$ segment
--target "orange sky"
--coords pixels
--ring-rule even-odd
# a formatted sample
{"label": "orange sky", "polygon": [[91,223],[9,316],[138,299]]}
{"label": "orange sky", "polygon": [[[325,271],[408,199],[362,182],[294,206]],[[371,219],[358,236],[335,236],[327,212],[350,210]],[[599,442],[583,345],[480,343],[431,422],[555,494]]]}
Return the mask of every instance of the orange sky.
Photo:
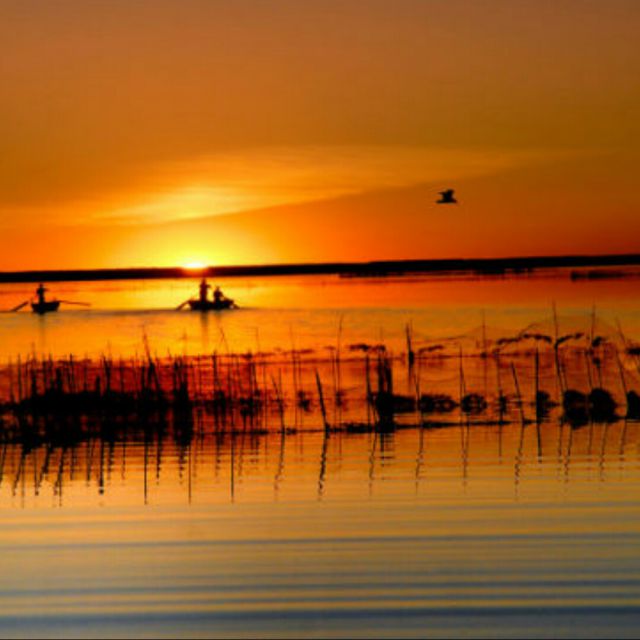
{"label": "orange sky", "polygon": [[[635,0],[308,0],[209,0],[85,1],[3,0],[0,4],[0,238],[0,269],[169,265],[200,261],[213,264],[640,251],[640,196],[637,186],[640,132],[640,59],[636,40],[640,29],[640,4]],[[455,187],[461,203],[455,208],[434,205],[438,189]]]}

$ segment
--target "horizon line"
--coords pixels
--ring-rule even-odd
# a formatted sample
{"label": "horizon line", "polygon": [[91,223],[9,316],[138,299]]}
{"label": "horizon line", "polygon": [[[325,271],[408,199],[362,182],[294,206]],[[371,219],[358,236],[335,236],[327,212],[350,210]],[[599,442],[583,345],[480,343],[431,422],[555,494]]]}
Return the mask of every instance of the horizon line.
{"label": "horizon line", "polygon": [[333,261],[323,262],[204,266],[200,268],[189,268],[181,266],[163,267],[122,267],[87,269],[45,269],[10,271],[0,271],[0,283],[12,283],[44,281],[130,280],[145,279],[182,278],[209,276],[233,277],[248,276],[323,275],[383,276],[413,273],[428,273],[475,272],[486,275],[503,273],[529,271],[542,268],[574,267],[631,266],[640,265],[640,253],[623,254],[567,255],[545,256],[518,256],[495,258],[465,258],[378,260],[362,262]]}

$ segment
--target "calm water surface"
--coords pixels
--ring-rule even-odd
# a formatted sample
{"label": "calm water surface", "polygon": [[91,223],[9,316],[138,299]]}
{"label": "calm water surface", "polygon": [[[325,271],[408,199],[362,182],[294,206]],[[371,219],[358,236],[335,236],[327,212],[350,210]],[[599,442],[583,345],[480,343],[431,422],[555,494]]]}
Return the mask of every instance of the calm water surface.
{"label": "calm water surface", "polygon": [[[286,432],[217,434],[206,425],[185,439],[167,434],[87,439],[73,445],[0,443],[0,636],[404,637],[637,637],[640,609],[640,423],[624,420],[573,428],[554,415],[540,424],[471,424],[456,419],[446,428],[403,428],[391,433],[325,433],[312,422]],[[484,312],[486,333],[514,332],[533,322],[549,323],[553,300],[566,327],[589,323],[596,304],[598,328],[615,328],[618,319],[631,340],[640,337],[640,280],[571,282],[566,276],[531,279],[357,281],[326,278],[227,281],[222,287],[244,307],[237,313],[211,317],[170,311],[192,293],[195,282],[67,284],[52,286],[59,298],[92,302],[91,311],[74,310],[43,318],[8,313],[0,318],[2,359],[30,352],[131,354],[142,349],[143,335],[157,352],[198,353],[219,350],[312,348],[382,339],[394,348],[402,349],[406,322],[412,322],[417,340],[476,335]],[[32,286],[12,285],[0,289],[1,306],[9,308],[29,296]],[[629,385],[638,382],[629,368]]]}
{"label": "calm water surface", "polygon": [[[491,337],[522,329],[532,322],[551,322],[552,305],[555,301],[562,328],[569,330],[588,323],[594,304],[600,321],[614,328],[618,320],[626,332],[640,339],[640,270],[637,278],[571,281],[568,272],[555,271],[529,277],[476,279],[411,277],[372,279],[319,276],[304,277],[220,279],[219,284],[242,307],[236,313],[202,314],[175,310],[180,303],[197,294],[198,279],[84,283],[51,283],[50,297],[92,304],[91,308],[63,305],[61,312],[40,317],[26,311],[0,314],[0,360],[34,352],[57,355],[133,354],[141,351],[145,336],[155,353],[193,354],[229,350],[237,352],[273,349],[309,348],[322,349],[337,342],[339,333],[342,344],[385,341],[389,347],[404,346],[405,324],[412,322],[417,340],[454,336],[480,330],[483,320]],[[31,284],[0,285],[0,309],[10,309],[33,296],[35,287]]]}

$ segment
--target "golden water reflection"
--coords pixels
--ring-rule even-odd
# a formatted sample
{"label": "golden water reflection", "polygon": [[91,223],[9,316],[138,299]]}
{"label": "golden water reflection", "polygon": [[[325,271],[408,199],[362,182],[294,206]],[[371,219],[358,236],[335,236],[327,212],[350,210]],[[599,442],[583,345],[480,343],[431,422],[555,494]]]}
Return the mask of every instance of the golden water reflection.
{"label": "golden water reflection", "polygon": [[297,637],[316,634],[325,637],[525,636],[568,637],[634,637],[640,617],[640,458],[638,424],[622,422],[573,428],[558,424],[399,429],[390,434],[325,433],[321,430],[259,434],[196,435],[185,443],[167,435],[134,441],[92,439],[72,447],[26,449],[14,443],[1,447],[0,636],[121,637]]}
{"label": "golden water reflection", "polygon": [[328,433],[319,430],[279,433],[196,434],[190,442],[179,442],[170,435],[156,434],[140,441],[91,439],[71,447],[44,445],[31,449],[19,444],[4,443],[0,450],[0,509],[59,507],[121,507],[159,505],[292,502],[314,500],[364,500],[395,497],[437,504],[495,500],[561,501],[567,498],[593,500],[594,492],[613,502],[628,499],[629,483],[638,483],[639,423],[622,421],[612,424],[590,424],[577,429],[563,424],[483,426],[462,424],[445,428],[403,428],[391,433]]}

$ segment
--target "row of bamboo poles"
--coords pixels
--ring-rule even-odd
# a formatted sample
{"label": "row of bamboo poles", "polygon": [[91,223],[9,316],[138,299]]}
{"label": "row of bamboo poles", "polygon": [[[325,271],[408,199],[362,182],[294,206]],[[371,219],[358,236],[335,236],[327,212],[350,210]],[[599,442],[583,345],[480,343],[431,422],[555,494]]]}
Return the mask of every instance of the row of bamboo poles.
{"label": "row of bamboo poles", "polygon": [[[609,422],[621,417],[640,419],[640,397],[633,387],[640,371],[639,354],[602,342],[587,348],[567,347],[568,339],[540,345],[514,356],[495,353],[458,354],[458,394],[438,392],[425,386],[424,375],[442,355],[419,354],[413,349],[411,330],[407,328],[407,352],[397,357],[379,346],[349,359],[350,368],[360,362],[363,379],[355,388],[344,385],[344,358],[338,348],[322,363],[302,351],[292,350],[287,360],[274,362],[260,354],[154,357],[148,352],[143,358],[113,359],[104,355],[98,361],[31,357],[10,363],[0,374],[4,379],[4,400],[0,406],[0,429],[3,434],[27,433],[66,436],[72,432],[136,423],[146,428],[161,428],[169,422],[175,427],[188,430],[194,422],[207,417],[215,430],[238,429],[254,431],[298,428],[304,415],[315,414],[325,430],[348,429],[374,429],[383,431],[395,428],[403,416],[415,416],[415,423],[437,422],[433,417],[457,412],[466,418],[489,414],[502,423],[514,416],[521,421],[544,421],[555,407],[561,407],[563,419],[577,427],[590,421]],[[469,391],[465,366],[470,357],[495,363],[496,382],[491,394]],[[523,360],[533,365],[534,389],[528,401],[519,378]],[[587,391],[577,390],[568,372],[577,368],[581,359],[588,379]],[[616,366],[623,394],[615,393],[605,387],[603,369],[609,373]],[[547,375],[553,368],[556,393],[542,388],[542,361]],[[348,401],[363,408],[358,419],[345,420],[344,411]],[[399,370],[410,393],[397,393]],[[615,400],[622,394],[625,406]]]}

